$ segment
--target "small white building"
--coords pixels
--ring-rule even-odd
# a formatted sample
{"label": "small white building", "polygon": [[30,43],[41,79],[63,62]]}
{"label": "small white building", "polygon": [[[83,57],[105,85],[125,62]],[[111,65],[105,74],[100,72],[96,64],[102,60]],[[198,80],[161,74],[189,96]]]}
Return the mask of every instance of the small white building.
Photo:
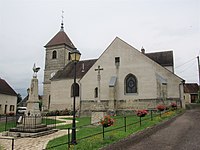
{"label": "small white building", "polygon": [[3,114],[15,113],[14,114],[16,113],[17,99],[17,94],[8,83],[4,80],[0,78],[0,112],[1,116]]}

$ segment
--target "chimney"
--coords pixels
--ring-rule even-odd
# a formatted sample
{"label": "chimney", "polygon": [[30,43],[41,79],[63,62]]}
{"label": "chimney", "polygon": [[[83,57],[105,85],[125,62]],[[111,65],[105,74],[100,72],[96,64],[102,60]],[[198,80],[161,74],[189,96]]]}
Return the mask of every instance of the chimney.
{"label": "chimney", "polygon": [[84,61],[82,64],[82,72],[86,72],[85,71]]}
{"label": "chimney", "polygon": [[145,54],[145,50],[142,46],[141,51],[144,55]]}

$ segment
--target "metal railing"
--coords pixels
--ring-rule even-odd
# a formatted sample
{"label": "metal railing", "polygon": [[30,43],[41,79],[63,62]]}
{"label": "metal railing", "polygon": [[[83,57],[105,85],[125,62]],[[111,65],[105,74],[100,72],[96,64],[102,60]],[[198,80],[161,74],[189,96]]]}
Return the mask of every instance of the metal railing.
{"label": "metal railing", "polygon": [[[162,117],[164,114],[169,112],[173,110],[166,110],[162,112],[161,111],[149,110],[149,115],[145,117],[139,117],[139,120],[131,123],[127,124],[127,117],[135,116],[136,115],[123,116],[117,117],[119,118],[123,118],[124,122],[123,126],[115,127],[117,128],[106,129],[106,127],[102,126],[102,130],[103,131],[99,132],[89,135],[85,136],[77,139],[77,141],[80,141],[85,139],[90,138],[97,135],[101,135],[102,133],[102,138],[104,141],[105,137],[105,133],[110,132],[116,130],[123,129],[124,127],[124,132],[128,131],[127,130],[127,127],[134,125],[139,124],[140,128],[141,127],[144,121],[154,121],[152,120],[156,117]],[[68,132],[67,141],[65,143],[61,143],[47,148],[44,150],[48,150],[65,145],[69,150],[71,143],[70,139],[71,133],[70,135],[71,128],[68,128]],[[76,127],[76,129],[79,128],[81,128],[93,125],[94,124],[86,124],[88,125],[84,125]],[[177,109],[175,109],[175,110],[177,114]],[[117,120],[117,118],[114,119]]]}

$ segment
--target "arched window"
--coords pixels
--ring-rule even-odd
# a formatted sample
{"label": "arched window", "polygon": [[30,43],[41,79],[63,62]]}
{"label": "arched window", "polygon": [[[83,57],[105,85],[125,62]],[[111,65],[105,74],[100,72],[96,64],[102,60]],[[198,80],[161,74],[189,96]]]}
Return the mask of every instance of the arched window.
{"label": "arched window", "polygon": [[68,60],[70,60],[71,59],[70,52],[68,54]]}
{"label": "arched window", "polygon": [[57,57],[57,51],[54,50],[52,53],[52,59],[56,59]]}
{"label": "arched window", "polygon": [[[78,97],[79,95],[79,84],[77,82],[76,84],[73,83],[71,87],[71,97],[75,96]],[[75,92],[74,90],[74,86],[75,85]]]}
{"label": "arched window", "polygon": [[128,74],[125,79],[125,94],[128,93],[126,94],[131,93],[137,93],[137,81],[136,77],[132,74]]}
{"label": "arched window", "polygon": [[94,91],[94,97],[97,98],[98,96],[98,88],[96,87]]}

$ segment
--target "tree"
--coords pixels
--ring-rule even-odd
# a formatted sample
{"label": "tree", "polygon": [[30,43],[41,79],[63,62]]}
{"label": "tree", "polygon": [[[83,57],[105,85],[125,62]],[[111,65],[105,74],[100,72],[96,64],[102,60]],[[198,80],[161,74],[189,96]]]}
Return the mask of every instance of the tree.
{"label": "tree", "polygon": [[17,96],[17,104],[22,101],[22,97],[20,93],[18,93]]}

